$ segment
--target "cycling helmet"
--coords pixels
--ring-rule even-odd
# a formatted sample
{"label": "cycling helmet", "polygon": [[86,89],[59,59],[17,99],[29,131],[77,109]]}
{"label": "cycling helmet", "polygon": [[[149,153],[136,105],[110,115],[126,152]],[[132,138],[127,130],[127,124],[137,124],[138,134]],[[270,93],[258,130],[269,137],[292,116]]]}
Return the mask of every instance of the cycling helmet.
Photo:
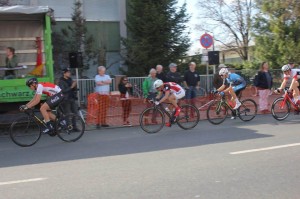
{"label": "cycling helmet", "polygon": [[224,75],[229,73],[227,72],[229,72],[227,68],[221,68],[219,72],[219,75]]}
{"label": "cycling helmet", "polygon": [[31,78],[26,81],[26,86],[30,87],[33,83],[38,83],[38,82],[37,78]]}
{"label": "cycling helmet", "polygon": [[159,79],[155,81],[154,84],[154,88],[156,89],[163,85],[163,81]]}
{"label": "cycling helmet", "polygon": [[281,70],[284,72],[290,70],[291,69],[289,65],[285,65],[283,66],[282,66]]}

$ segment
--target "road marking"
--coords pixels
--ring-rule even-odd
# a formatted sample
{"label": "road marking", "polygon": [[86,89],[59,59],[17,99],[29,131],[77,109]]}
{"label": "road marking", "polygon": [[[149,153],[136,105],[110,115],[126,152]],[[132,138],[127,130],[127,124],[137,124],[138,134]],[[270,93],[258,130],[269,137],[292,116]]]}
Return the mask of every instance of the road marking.
{"label": "road marking", "polygon": [[0,186],[3,185],[8,185],[21,183],[25,183],[38,181],[42,181],[48,179],[46,178],[32,178],[34,179],[30,179],[18,180],[14,181],[0,182]]}
{"label": "road marking", "polygon": [[240,151],[234,152],[229,153],[232,155],[234,155],[248,153],[263,151],[276,149],[285,148],[289,147],[300,146],[300,143],[295,143],[293,144],[281,145],[277,146],[262,148],[247,150]]}

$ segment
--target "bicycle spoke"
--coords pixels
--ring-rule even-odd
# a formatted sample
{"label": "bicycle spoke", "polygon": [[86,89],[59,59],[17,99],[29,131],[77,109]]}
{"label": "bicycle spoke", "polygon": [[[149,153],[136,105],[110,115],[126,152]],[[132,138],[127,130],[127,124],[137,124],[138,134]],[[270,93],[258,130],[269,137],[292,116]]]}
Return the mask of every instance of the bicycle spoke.
{"label": "bicycle spoke", "polygon": [[241,102],[241,105],[238,110],[238,115],[241,120],[245,121],[249,121],[253,119],[256,116],[257,112],[257,107],[256,103],[252,100],[250,99],[246,99]]}
{"label": "bicycle spoke", "polygon": [[284,102],[284,98],[282,97],[280,97],[275,100],[272,105],[271,110],[272,115],[275,119],[280,121],[285,119],[289,116],[290,110],[290,106],[289,102]]}
{"label": "bicycle spoke", "polygon": [[156,133],[162,129],[164,125],[165,121],[165,117],[161,110],[157,109],[158,108],[150,107],[152,108],[148,108],[143,111],[140,117],[140,125],[143,130],[148,133]]}
{"label": "bicycle spoke", "polygon": [[200,118],[200,114],[198,110],[195,106],[187,104],[181,106],[181,111],[178,117],[177,118],[177,122],[178,126],[185,130],[193,128],[198,124]]}
{"label": "bicycle spoke", "polygon": [[207,118],[209,122],[216,125],[221,123],[226,119],[227,113],[227,108],[225,104],[219,101],[213,101],[209,106],[207,110]]}
{"label": "bicycle spoke", "polygon": [[67,114],[67,115],[60,118],[57,122],[57,133],[58,137],[64,141],[69,142],[74,142],[81,138],[84,133],[85,129],[85,124],[81,117],[79,115],[73,114]]}

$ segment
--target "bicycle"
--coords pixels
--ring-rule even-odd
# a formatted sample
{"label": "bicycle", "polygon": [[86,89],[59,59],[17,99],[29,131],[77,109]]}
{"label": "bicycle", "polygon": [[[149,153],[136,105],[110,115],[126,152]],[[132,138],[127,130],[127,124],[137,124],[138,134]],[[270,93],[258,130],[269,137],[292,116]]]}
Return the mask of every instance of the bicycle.
{"label": "bicycle", "polygon": [[214,95],[215,100],[210,104],[207,110],[207,118],[209,122],[215,125],[222,123],[226,118],[228,114],[228,108],[231,112],[236,113],[236,115],[243,121],[250,121],[256,116],[257,112],[257,105],[254,100],[250,99],[246,99],[242,101],[241,100],[241,105],[238,109],[234,110],[232,106],[227,100],[225,96],[226,95],[221,95],[221,99],[216,99],[217,94]]}
{"label": "bicycle", "polygon": [[[181,111],[178,117],[174,117],[175,111],[168,111],[167,107],[171,104],[169,103],[162,103],[158,105],[154,104],[154,100],[150,100],[151,103],[153,103],[153,106],[145,109],[141,114],[140,117],[140,125],[143,130],[147,133],[151,134],[156,133],[162,129],[165,124],[166,117],[168,117],[171,124],[173,124],[177,123],[178,126],[183,129],[186,130],[194,128],[198,123],[200,119],[200,114],[198,109],[194,106],[190,104],[188,104],[180,105]],[[166,108],[164,106],[165,104]]]}
{"label": "bicycle", "polygon": [[[42,134],[42,128],[45,128],[46,126],[45,122],[39,118],[41,116],[36,114],[40,110],[28,109],[24,111],[25,115],[17,119],[11,124],[9,134],[12,141],[16,144],[22,147],[28,147],[34,145],[40,138]],[[80,116],[72,113],[68,114],[64,114],[60,106],[52,111],[55,112],[56,118],[53,125],[54,129],[49,135],[53,136],[57,135],[60,139],[66,142],[75,142],[81,138],[85,131],[85,124]]]}
{"label": "bicycle", "polygon": [[284,94],[283,96],[276,99],[274,101],[272,104],[271,109],[271,113],[274,118],[275,119],[279,121],[285,120],[288,116],[289,116],[292,106],[295,111],[295,114],[299,114],[300,110],[299,106],[294,102],[292,92],[288,91],[290,90],[286,88],[285,90],[284,88]]}

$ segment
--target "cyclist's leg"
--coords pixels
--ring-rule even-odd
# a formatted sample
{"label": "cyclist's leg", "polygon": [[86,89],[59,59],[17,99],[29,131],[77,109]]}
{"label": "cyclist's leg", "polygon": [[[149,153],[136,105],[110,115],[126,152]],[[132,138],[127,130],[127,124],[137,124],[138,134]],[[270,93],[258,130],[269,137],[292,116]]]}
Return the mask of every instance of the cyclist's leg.
{"label": "cyclist's leg", "polygon": [[299,83],[296,79],[292,78],[294,79],[292,80],[290,88],[294,89],[293,90],[293,96],[295,100],[295,102],[299,101],[299,88],[298,90]]}

